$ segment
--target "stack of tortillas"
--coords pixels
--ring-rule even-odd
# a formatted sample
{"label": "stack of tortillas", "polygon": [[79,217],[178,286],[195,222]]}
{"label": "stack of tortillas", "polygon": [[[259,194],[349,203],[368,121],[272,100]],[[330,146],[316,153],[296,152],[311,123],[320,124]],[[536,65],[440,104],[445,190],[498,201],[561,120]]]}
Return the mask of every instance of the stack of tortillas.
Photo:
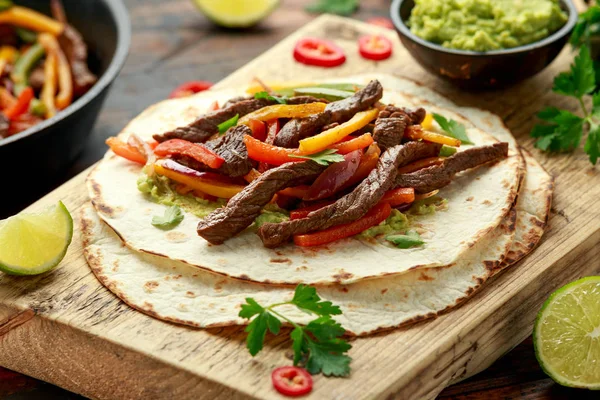
{"label": "stack of tortillas", "polygon": [[[351,335],[364,335],[436,316],[462,303],[494,275],[518,261],[534,248],[542,236],[547,220],[553,189],[553,180],[531,155],[521,150],[499,117],[482,110],[459,107],[432,91],[410,81],[384,75],[371,75],[346,78],[338,81],[366,84],[370,79],[379,79],[385,90],[382,102],[407,107],[418,106],[465,124],[470,139],[478,146],[504,140],[510,144],[509,158],[462,173],[438,194],[447,200],[447,209],[415,218],[411,223],[418,227],[427,245],[405,250],[385,246],[359,238],[346,239],[318,249],[302,248],[291,245],[273,250],[264,248],[251,228],[221,246],[212,246],[195,234],[199,217],[187,212],[182,223],[168,232],[151,226],[152,215],[163,215],[165,206],[153,202],[136,188],[141,168],[109,152],[87,179],[92,204],[84,209],[81,220],[86,258],[96,276],[111,291],[129,305],[156,318],[202,328],[248,323],[237,315],[248,296],[265,305],[290,300],[297,283],[314,285],[321,297],[340,306],[343,314],[335,317]],[[216,99],[221,105],[230,98],[244,94],[244,88],[202,93],[189,98],[164,101],[149,108],[127,126],[121,134],[124,139],[133,132],[143,138],[187,124],[206,111]],[[311,317],[290,307],[289,314],[300,322],[307,322]]]}

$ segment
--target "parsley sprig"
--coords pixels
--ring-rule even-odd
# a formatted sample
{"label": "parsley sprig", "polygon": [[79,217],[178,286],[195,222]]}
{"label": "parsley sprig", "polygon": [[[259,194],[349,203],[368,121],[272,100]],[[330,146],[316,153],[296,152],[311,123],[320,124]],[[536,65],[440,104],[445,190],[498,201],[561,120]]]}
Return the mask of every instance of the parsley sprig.
{"label": "parsley sprig", "polygon": [[[583,149],[588,155],[591,163],[595,165],[600,155],[600,93],[592,94],[596,89],[597,84],[593,62],[588,46],[582,46],[569,71],[560,74],[554,79],[553,92],[577,99],[583,114],[581,117],[569,111],[559,109],[555,107],[549,107],[541,111],[538,116],[545,124],[535,126],[531,132],[532,137],[537,138],[536,147],[544,151],[557,152],[570,151],[578,147],[585,131],[588,130],[588,136]],[[585,100],[587,95],[592,95],[592,108],[587,107]]]}
{"label": "parsley sprig", "polygon": [[[246,344],[250,353],[253,357],[262,350],[267,330],[275,335],[279,334],[282,320],[288,323],[294,328],[290,333],[294,355],[294,365],[298,365],[301,361],[305,360],[305,367],[312,374],[322,373],[327,376],[347,376],[350,372],[350,363],[351,359],[346,353],[351,348],[350,344],[340,337],[346,332],[343,327],[332,318],[332,315],[342,314],[340,308],[327,301],[322,301],[313,287],[300,284],[296,287],[293,299],[287,302],[278,303],[263,307],[252,298],[246,298],[246,302],[239,313],[240,317],[251,320],[245,331],[248,333]],[[292,305],[308,314],[316,315],[318,317],[304,326],[297,323],[274,309],[285,305]]]}
{"label": "parsley sprig", "polygon": [[344,161],[344,156],[337,153],[337,149],[327,149],[320,152],[314,154],[306,155],[299,155],[289,154],[289,157],[296,158],[311,160],[317,163],[317,164],[325,166],[331,163],[335,163],[339,162]]}
{"label": "parsley sprig", "polygon": [[271,101],[273,101],[279,104],[287,104],[287,99],[289,99],[285,96],[279,96],[281,97],[271,95],[267,92],[265,91],[261,91],[263,92],[257,92],[254,96],[255,99],[265,99]]}
{"label": "parsley sprig", "polygon": [[466,132],[465,126],[452,119],[447,119],[443,116],[437,113],[433,113],[433,117],[435,121],[439,124],[441,128],[447,135],[456,139],[460,140],[462,144],[474,144],[469,138]]}
{"label": "parsley sprig", "polygon": [[178,225],[184,218],[183,214],[178,206],[174,205],[169,207],[164,210],[164,216],[153,216],[152,221],[152,225],[161,229],[171,229]]}

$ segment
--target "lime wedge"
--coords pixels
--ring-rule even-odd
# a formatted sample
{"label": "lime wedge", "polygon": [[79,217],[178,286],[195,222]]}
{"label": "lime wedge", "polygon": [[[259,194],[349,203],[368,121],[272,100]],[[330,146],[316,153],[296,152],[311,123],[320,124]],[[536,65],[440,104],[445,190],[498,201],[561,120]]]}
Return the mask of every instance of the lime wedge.
{"label": "lime wedge", "polygon": [[0,271],[15,275],[36,275],[49,271],[59,264],[63,258],[72,239],[73,229],[73,222],[70,214],[62,202],[42,212],[29,214],[21,213],[0,222]]}
{"label": "lime wedge", "polygon": [[538,315],[535,325],[533,335],[536,356],[542,368],[553,380],[564,386],[600,390],[600,276],[595,276],[582,279],[569,284],[554,292],[545,303]]}
{"label": "lime wedge", "polygon": [[276,7],[279,3],[279,0],[254,0],[250,1],[246,0],[194,0],[194,2],[207,17],[217,24],[225,27],[236,28],[244,28],[254,25],[269,15]]}

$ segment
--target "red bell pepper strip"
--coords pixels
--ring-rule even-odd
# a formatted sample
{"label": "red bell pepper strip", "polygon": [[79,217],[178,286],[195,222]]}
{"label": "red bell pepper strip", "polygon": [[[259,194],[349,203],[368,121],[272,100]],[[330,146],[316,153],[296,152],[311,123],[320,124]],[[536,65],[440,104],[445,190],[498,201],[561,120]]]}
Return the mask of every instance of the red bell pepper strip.
{"label": "red bell pepper strip", "polygon": [[344,155],[344,161],[331,164],[321,173],[310,187],[307,194],[302,199],[308,201],[318,200],[328,198],[340,190],[354,175],[359,166],[362,154],[362,150],[359,149]]}
{"label": "red bell pepper strip", "polygon": [[353,222],[337,226],[318,232],[294,236],[294,243],[299,246],[305,247],[323,245],[358,234],[386,220],[391,213],[391,207],[389,203],[379,203],[363,217]]}
{"label": "red bell pepper strip", "polygon": [[303,38],[296,43],[293,54],[296,61],[304,64],[323,67],[333,67],[338,66],[344,63],[346,59],[343,49],[342,49],[330,41],[316,38]]}
{"label": "red bell pepper strip", "polygon": [[367,23],[385,28],[393,30],[394,26],[392,20],[388,18],[384,17],[374,17],[366,20],[366,24]]}
{"label": "red bell pepper strip", "polygon": [[290,212],[290,219],[293,220],[305,218],[312,212],[320,209],[329,205],[333,204],[336,200],[323,200],[325,201],[320,201],[312,205],[297,209]]}
{"label": "red bell pepper strip", "polygon": [[371,145],[374,141],[370,133],[366,133],[361,136],[340,142],[329,147],[331,149],[337,149],[339,154],[347,154],[358,149],[363,149]]}
{"label": "red bell pepper strip", "polygon": [[257,120],[250,120],[248,123],[248,127],[250,128],[252,132],[252,136],[256,139],[264,142],[266,140],[267,136],[267,130],[264,122]]}
{"label": "red bell pepper strip", "polygon": [[398,188],[386,192],[382,199],[381,198],[380,203],[387,203],[394,207],[403,204],[411,203],[415,201],[415,193],[413,188]]}
{"label": "red bell pepper strip", "polygon": [[184,155],[192,158],[197,161],[205,164],[214,169],[219,169],[226,160],[217,154],[203,145],[194,143],[180,139],[172,139],[161,143],[153,150],[155,154],[160,157],[165,157],[175,155]]}
{"label": "red bell pepper strip", "polygon": [[359,52],[362,57],[366,59],[378,61],[383,60],[389,58],[392,54],[393,45],[391,41],[385,37],[380,35],[371,35],[359,38]]}
{"label": "red bell pepper strip", "polygon": [[28,111],[30,103],[34,97],[34,90],[30,87],[26,87],[19,95],[15,104],[3,111],[5,115],[9,120],[13,120],[20,116]]}
{"label": "red bell pepper strip", "polygon": [[145,165],[147,160],[145,156],[135,147],[115,137],[109,137],[106,141],[106,143],[111,149],[114,153],[130,161],[143,165]]}
{"label": "red bell pepper strip", "polygon": [[189,96],[211,88],[213,84],[207,81],[191,81],[183,84],[174,89],[169,96],[170,99],[176,98],[180,98]]}
{"label": "red bell pepper strip", "polygon": [[445,158],[441,157],[431,157],[429,158],[421,159],[398,169],[398,173],[402,174],[415,172],[415,171],[436,165],[439,165],[443,163]]}

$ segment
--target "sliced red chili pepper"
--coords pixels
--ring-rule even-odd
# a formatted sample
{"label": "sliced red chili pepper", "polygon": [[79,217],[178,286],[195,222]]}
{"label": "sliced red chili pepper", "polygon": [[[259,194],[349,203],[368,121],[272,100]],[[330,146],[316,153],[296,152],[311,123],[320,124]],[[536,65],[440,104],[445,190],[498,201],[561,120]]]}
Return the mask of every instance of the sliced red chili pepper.
{"label": "sliced red chili pepper", "polygon": [[337,226],[318,232],[294,236],[294,243],[299,246],[305,247],[322,245],[326,244],[361,233],[361,232],[386,220],[391,213],[391,207],[389,203],[379,203],[363,217],[353,222]]}
{"label": "sliced red chili pepper", "polygon": [[110,137],[106,140],[106,144],[110,147],[113,152],[119,156],[136,163],[143,165],[145,165],[147,160],[145,156],[135,147],[115,137]]}
{"label": "sliced red chili pepper", "polygon": [[294,58],[299,62],[309,65],[324,67],[334,67],[345,63],[346,57],[343,50],[332,42],[327,40],[315,38],[302,38],[296,44],[294,50]]}
{"label": "sliced red chili pepper", "polygon": [[30,103],[34,97],[34,90],[30,87],[26,87],[20,94],[17,99],[17,102],[10,107],[3,111],[5,115],[9,120],[13,120],[20,116],[28,111]]}
{"label": "sliced red chili pepper", "polygon": [[333,204],[336,200],[323,200],[325,201],[320,201],[312,205],[297,209],[290,212],[290,219],[293,220],[305,218],[312,212],[320,209],[329,205]]}
{"label": "sliced red chili pepper", "polygon": [[278,367],[273,371],[271,376],[273,385],[278,392],[286,396],[292,396],[290,397],[301,396],[310,393],[313,387],[313,381],[311,375],[305,370],[301,368],[292,366]]}
{"label": "sliced red chili pepper", "polygon": [[207,81],[191,81],[183,84],[174,89],[169,96],[170,99],[177,98],[186,97],[194,94],[211,88],[213,84]]}
{"label": "sliced red chili pepper", "polygon": [[165,157],[175,155],[184,155],[192,158],[199,162],[203,163],[214,169],[218,169],[226,160],[217,154],[203,145],[194,143],[180,139],[172,139],[161,143],[153,150],[155,154],[160,157]]}
{"label": "sliced red chili pepper", "polygon": [[393,46],[391,41],[385,37],[380,35],[371,35],[359,38],[359,49],[360,55],[364,58],[378,61],[386,59],[390,57],[392,53]]}
{"label": "sliced red chili pepper", "polygon": [[392,29],[393,31],[394,27],[392,20],[388,18],[384,17],[374,17],[366,20],[367,23],[385,28]]}
{"label": "sliced red chili pepper", "polygon": [[344,155],[344,161],[331,164],[321,173],[310,187],[307,194],[303,198],[303,200],[310,201],[324,199],[331,196],[342,188],[353,177],[359,166],[363,150],[359,149]]}
{"label": "sliced red chili pepper", "polygon": [[252,120],[248,121],[248,126],[251,130],[252,132],[252,136],[256,139],[261,141],[265,141],[267,137],[267,130],[264,122],[256,120]]}

